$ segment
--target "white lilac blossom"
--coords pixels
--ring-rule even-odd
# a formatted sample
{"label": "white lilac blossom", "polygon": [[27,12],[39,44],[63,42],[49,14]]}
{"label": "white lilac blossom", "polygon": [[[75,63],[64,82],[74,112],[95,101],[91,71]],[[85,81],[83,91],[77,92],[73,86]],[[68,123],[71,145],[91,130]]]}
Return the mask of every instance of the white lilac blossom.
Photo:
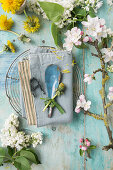
{"label": "white lilac blossom", "polygon": [[113,61],[113,53],[112,48],[104,48],[100,51],[103,53],[103,57],[105,62],[106,63],[110,61]]}
{"label": "white lilac blossom", "polygon": [[108,5],[112,6],[113,4],[113,0],[107,0]]}
{"label": "white lilac blossom", "polygon": [[113,99],[113,87],[109,87],[109,92],[107,96],[107,97],[111,102]]}
{"label": "white lilac blossom", "polygon": [[86,111],[90,109],[91,101],[86,101],[85,97],[82,93],[82,95],[80,95],[78,101],[77,99],[77,104],[75,110],[76,113],[79,113],[81,109],[81,108],[85,110]]}
{"label": "white lilac blossom", "polygon": [[102,36],[104,38],[108,37],[107,36],[107,33],[105,24],[105,20],[103,19],[101,19],[97,17],[91,18],[88,14],[87,19],[87,21],[83,21],[82,23],[83,25],[86,29],[86,33],[88,36],[92,36],[93,37],[99,41],[101,41]]}
{"label": "white lilac blossom", "polygon": [[41,132],[36,132],[38,133],[32,133],[31,138],[33,147],[35,148],[38,144],[42,144],[43,136]]}
{"label": "white lilac blossom", "polygon": [[82,32],[79,28],[76,27],[72,28],[73,29],[67,31],[65,34],[67,36],[65,40],[65,44],[64,42],[63,47],[67,49],[67,51],[71,51],[73,47],[73,45],[79,46],[80,44],[81,46],[81,42],[82,43],[80,39],[81,39],[82,33]]}
{"label": "white lilac blossom", "polygon": [[[56,23],[55,24],[60,28],[62,28],[70,22],[70,21],[67,19],[71,17],[71,12],[75,6],[75,0],[64,0],[66,1],[58,0],[41,0],[43,1],[57,3],[60,5],[62,5],[64,8],[64,12],[63,16],[62,16],[60,21]],[[33,12],[39,15],[42,15],[44,19],[48,19],[45,13],[42,9],[37,1],[38,0],[33,0],[35,1],[29,1],[27,2],[27,6],[28,10]]]}
{"label": "white lilac blossom", "polygon": [[[88,11],[89,11],[90,6],[91,7],[93,8],[96,13],[98,9],[102,6],[103,2],[99,0],[84,0],[86,1],[82,0],[40,0],[43,1],[57,3],[62,6],[64,7],[64,13],[59,22],[55,23],[59,28],[62,28],[70,23],[70,20],[69,20],[72,16],[71,17],[71,13],[76,6],[80,6]],[[31,0],[27,2],[27,7],[30,12],[33,12],[37,14],[37,15],[41,15],[44,17],[42,18],[48,19],[45,13],[40,6],[37,0]]]}
{"label": "white lilac blossom", "polygon": [[[37,133],[33,133],[34,137],[36,134],[36,136],[34,139],[31,134],[31,137],[30,135],[26,135],[25,132],[21,131],[18,131],[19,125],[18,115],[17,117],[15,114],[11,114],[9,118],[5,121],[4,127],[1,131],[0,137],[3,148],[4,147],[10,146],[12,148],[16,148],[17,150],[21,150],[22,148],[26,148],[32,144],[32,145],[36,147],[37,145],[42,143],[42,133],[38,132]],[[35,146],[34,144],[35,141]]]}
{"label": "white lilac blossom", "polygon": [[84,3],[84,5],[81,5],[82,7],[83,8],[87,11],[91,10],[90,9],[91,6],[94,10],[96,14],[97,12],[97,10],[103,5],[103,1],[97,0],[85,0]]}
{"label": "white lilac blossom", "polygon": [[88,82],[86,83],[90,84],[92,83],[93,76],[88,74],[85,74],[84,77],[84,82]]}

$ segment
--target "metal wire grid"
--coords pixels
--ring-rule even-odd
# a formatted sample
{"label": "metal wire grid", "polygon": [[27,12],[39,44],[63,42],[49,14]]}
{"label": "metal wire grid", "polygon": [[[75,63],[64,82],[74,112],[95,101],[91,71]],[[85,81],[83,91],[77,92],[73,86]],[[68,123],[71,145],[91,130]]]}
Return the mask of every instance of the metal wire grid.
{"label": "metal wire grid", "polygon": [[[6,75],[5,85],[6,93],[7,96],[11,105],[16,112],[20,115],[22,115],[22,112],[20,100],[20,82],[18,68],[18,62],[22,60],[23,59],[28,59],[28,55],[30,50],[28,50],[24,52],[17,57],[10,66]],[[82,77],[79,69],[77,65],[74,66],[73,79],[73,87],[74,95],[73,93],[74,100],[74,104],[75,106],[75,102],[78,97],[82,92],[83,87],[82,86]],[[41,47],[44,48],[49,48],[47,47]]]}

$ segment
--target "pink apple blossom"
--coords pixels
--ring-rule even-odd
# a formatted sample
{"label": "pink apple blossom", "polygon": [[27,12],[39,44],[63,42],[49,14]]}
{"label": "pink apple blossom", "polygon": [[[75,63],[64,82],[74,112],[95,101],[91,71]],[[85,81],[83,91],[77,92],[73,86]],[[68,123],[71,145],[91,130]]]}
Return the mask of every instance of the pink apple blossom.
{"label": "pink apple blossom", "polygon": [[77,99],[77,104],[75,110],[76,113],[80,113],[81,108],[83,108],[86,112],[89,108],[90,110],[91,101],[87,100],[89,101],[86,101],[85,97],[82,93],[82,95],[80,95],[78,101]]}
{"label": "pink apple blossom", "polygon": [[80,145],[79,148],[82,148],[82,145]]}
{"label": "pink apple blossom", "polygon": [[80,34],[83,35],[84,33],[82,30]]}
{"label": "pink apple blossom", "polygon": [[84,82],[88,82],[86,83],[90,84],[92,83],[92,76],[88,74],[85,74],[84,77]]}
{"label": "pink apple blossom", "polygon": [[88,150],[87,149],[87,147],[86,146],[82,146],[81,150],[82,149],[84,151]]}
{"label": "pink apple blossom", "polygon": [[86,142],[88,142],[88,139],[85,139]]}
{"label": "pink apple blossom", "polygon": [[90,145],[90,142],[88,141],[87,140],[86,144],[89,148]]}
{"label": "pink apple blossom", "polygon": [[80,111],[81,111],[79,107],[76,107],[75,110],[76,113],[80,113]]}
{"label": "pink apple blossom", "polygon": [[113,87],[109,87],[109,91],[112,92],[113,92]]}
{"label": "pink apple blossom", "polygon": [[79,142],[82,143],[83,142],[83,138],[80,138]]}
{"label": "pink apple blossom", "polygon": [[93,40],[90,36],[89,38],[89,42],[92,42]]}
{"label": "pink apple blossom", "polygon": [[89,41],[89,37],[87,36],[83,38],[83,42],[88,42]]}

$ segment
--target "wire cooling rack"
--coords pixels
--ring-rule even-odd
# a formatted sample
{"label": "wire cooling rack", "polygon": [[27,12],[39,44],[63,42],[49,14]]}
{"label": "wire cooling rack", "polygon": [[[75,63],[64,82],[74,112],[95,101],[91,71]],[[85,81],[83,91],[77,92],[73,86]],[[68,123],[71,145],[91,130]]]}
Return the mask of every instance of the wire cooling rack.
{"label": "wire cooling rack", "polygon": [[[28,50],[26,51],[21,54],[14,60],[10,66],[6,75],[5,85],[6,93],[7,96],[11,105],[16,112],[20,115],[22,115],[22,111],[20,101],[20,82],[18,68],[18,62],[22,60],[23,59],[28,59],[28,53],[29,55],[30,50]],[[76,101],[76,100],[82,92],[83,87],[82,82],[82,77],[79,69],[77,65],[75,65],[73,69],[73,90],[74,106]],[[50,47],[44,47],[44,46],[41,48],[52,48]]]}

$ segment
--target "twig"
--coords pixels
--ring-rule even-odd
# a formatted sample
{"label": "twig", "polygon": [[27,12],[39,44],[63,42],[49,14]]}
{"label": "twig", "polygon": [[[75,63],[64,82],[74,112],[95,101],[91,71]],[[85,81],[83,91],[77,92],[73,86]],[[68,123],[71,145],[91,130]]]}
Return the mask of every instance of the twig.
{"label": "twig", "polygon": [[109,107],[113,104],[113,101],[112,101],[108,103],[103,107],[107,109]]}
{"label": "twig", "polygon": [[92,56],[96,56],[98,58],[100,57],[96,54],[92,53],[91,52]]}
{"label": "twig", "polygon": [[110,149],[113,149],[113,144],[111,144],[109,145],[105,146],[101,149],[107,151]]}
{"label": "twig", "polygon": [[104,120],[104,116],[92,113],[88,111],[85,111],[85,115],[86,114],[93,117],[94,118],[98,120]]}
{"label": "twig", "polygon": [[98,72],[105,72],[107,75],[107,73],[103,68],[102,70],[101,68],[92,72],[95,74]]}
{"label": "twig", "polygon": [[[112,130],[111,132],[110,128],[108,124],[107,117],[107,109],[106,104],[105,95],[102,96],[102,100],[104,111],[104,120],[103,118],[104,122],[104,123],[106,127],[110,142],[110,145],[106,146],[103,147],[104,150],[109,150],[111,147],[113,150],[113,143]],[[102,54],[99,48],[98,44],[98,40],[93,41],[95,42],[89,42],[87,43],[95,47],[98,53],[98,57],[100,58],[101,68],[101,70],[105,70],[103,71],[102,72],[102,88],[104,95],[105,93],[105,85],[106,81],[104,81],[106,77],[107,72],[106,74],[105,69],[105,63],[103,57],[102,59]]]}

